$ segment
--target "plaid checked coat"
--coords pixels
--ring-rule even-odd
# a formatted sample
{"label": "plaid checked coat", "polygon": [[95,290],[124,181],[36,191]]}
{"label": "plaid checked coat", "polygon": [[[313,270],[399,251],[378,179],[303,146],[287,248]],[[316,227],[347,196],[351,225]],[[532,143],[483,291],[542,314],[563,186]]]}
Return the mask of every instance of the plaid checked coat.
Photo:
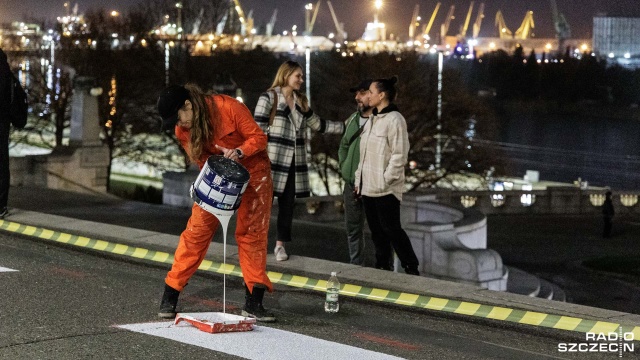
{"label": "plaid checked coat", "polygon": [[268,154],[271,161],[271,167],[273,182],[273,191],[275,196],[281,196],[284,191],[290,167],[295,156],[295,191],[296,197],[308,197],[310,193],[307,159],[305,140],[307,127],[322,133],[333,133],[340,134],[344,132],[344,122],[328,121],[322,119],[311,110],[303,114],[294,94],[294,101],[297,105],[293,113],[287,104],[280,87],[272,89],[277,93],[278,101],[276,113],[273,123],[269,128],[269,118],[274,99],[271,90],[261,94],[255,109],[254,118],[257,123],[268,136]]}

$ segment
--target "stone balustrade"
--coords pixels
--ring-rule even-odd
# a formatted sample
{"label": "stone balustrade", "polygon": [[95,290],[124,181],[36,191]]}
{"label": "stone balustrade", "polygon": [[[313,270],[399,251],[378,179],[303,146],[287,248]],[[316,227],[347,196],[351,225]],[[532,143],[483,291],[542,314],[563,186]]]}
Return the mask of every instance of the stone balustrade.
{"label": "stone balustrade", "polygon": [[[438,202],[455,206],[476,209],[487,215],[500,214],[600,214],[605,197],[606,190],[581,189],[576,187],[549,187],[545,190],[521,191],[454,191],[438,189],[428,193],[434,196]],[[640,206],[638,202],[640,191],[613,191],[612,200],[618,214],[631,214],[640,213]]]}

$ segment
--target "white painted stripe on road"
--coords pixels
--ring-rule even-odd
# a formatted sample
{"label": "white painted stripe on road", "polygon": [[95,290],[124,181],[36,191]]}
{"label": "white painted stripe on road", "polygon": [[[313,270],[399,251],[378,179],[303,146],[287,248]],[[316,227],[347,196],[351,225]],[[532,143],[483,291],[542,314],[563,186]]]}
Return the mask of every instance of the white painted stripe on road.
{"label": "white painted stripe on road", "polygon": [[0,265],[0,272],[16,272],[19,270],[16,270],[8,268],[2,267]]}
{"label": "white painted stripe on road", "polygon": [[253,331],[210,334],[199,330],[185,322],[174,326],[172,321],[120,325],[116,327],[136,332],[156,336],[209,349],[216,351],[249,359],[308,360],[345,359],[351,360],[356,359],[383,360],[402,359],[397,357],[389,355],[286,331],[262,326],[255,326]]}

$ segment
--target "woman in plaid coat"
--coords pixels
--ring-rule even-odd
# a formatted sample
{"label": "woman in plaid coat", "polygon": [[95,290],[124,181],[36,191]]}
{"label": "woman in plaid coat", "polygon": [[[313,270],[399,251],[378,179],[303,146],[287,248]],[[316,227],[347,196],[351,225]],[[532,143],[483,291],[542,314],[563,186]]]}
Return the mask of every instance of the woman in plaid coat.
{"label": "woman in plaid coat", "polygon": [[[268,136],[268,154],[270,159],[273,182],[273,193],[278,199],[277,239],[274,253],[278,261],[288,260],[288,256],[283,244],[292,240],[291,233],[295,197],[306,197],[310,196],[310,191],[305,141],[307,128],[323,133],[331,133],[342,134],[344,130],[344,123],[340,122],[323,120],[310,109],[308,100],[300,90],[303,82],[303,72],[300,64],[293,61],[287,61],[280,66],[270,89],[261,95],[256,106],[254,117],[258,124]],[[276,106],[276,113],[270,126],[270,116],[273,106]]]}

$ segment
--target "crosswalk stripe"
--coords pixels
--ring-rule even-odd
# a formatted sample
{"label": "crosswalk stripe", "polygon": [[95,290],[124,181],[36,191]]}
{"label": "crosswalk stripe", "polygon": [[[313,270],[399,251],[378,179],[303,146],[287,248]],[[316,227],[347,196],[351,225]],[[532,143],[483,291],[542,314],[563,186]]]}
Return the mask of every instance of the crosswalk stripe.
{"label": "crosswalk stripe", "polygon": [[201,331],[186,323],[175,325],[171,322],[151,322],[134,324],[120,325],[116,327],[139,333],[160,337],[248,359],[309,360],[343,359],[393,360],[401,358],[348,345],[333,342],[283,330],[256,325],[253,331],[222,333],[213,334]]}

